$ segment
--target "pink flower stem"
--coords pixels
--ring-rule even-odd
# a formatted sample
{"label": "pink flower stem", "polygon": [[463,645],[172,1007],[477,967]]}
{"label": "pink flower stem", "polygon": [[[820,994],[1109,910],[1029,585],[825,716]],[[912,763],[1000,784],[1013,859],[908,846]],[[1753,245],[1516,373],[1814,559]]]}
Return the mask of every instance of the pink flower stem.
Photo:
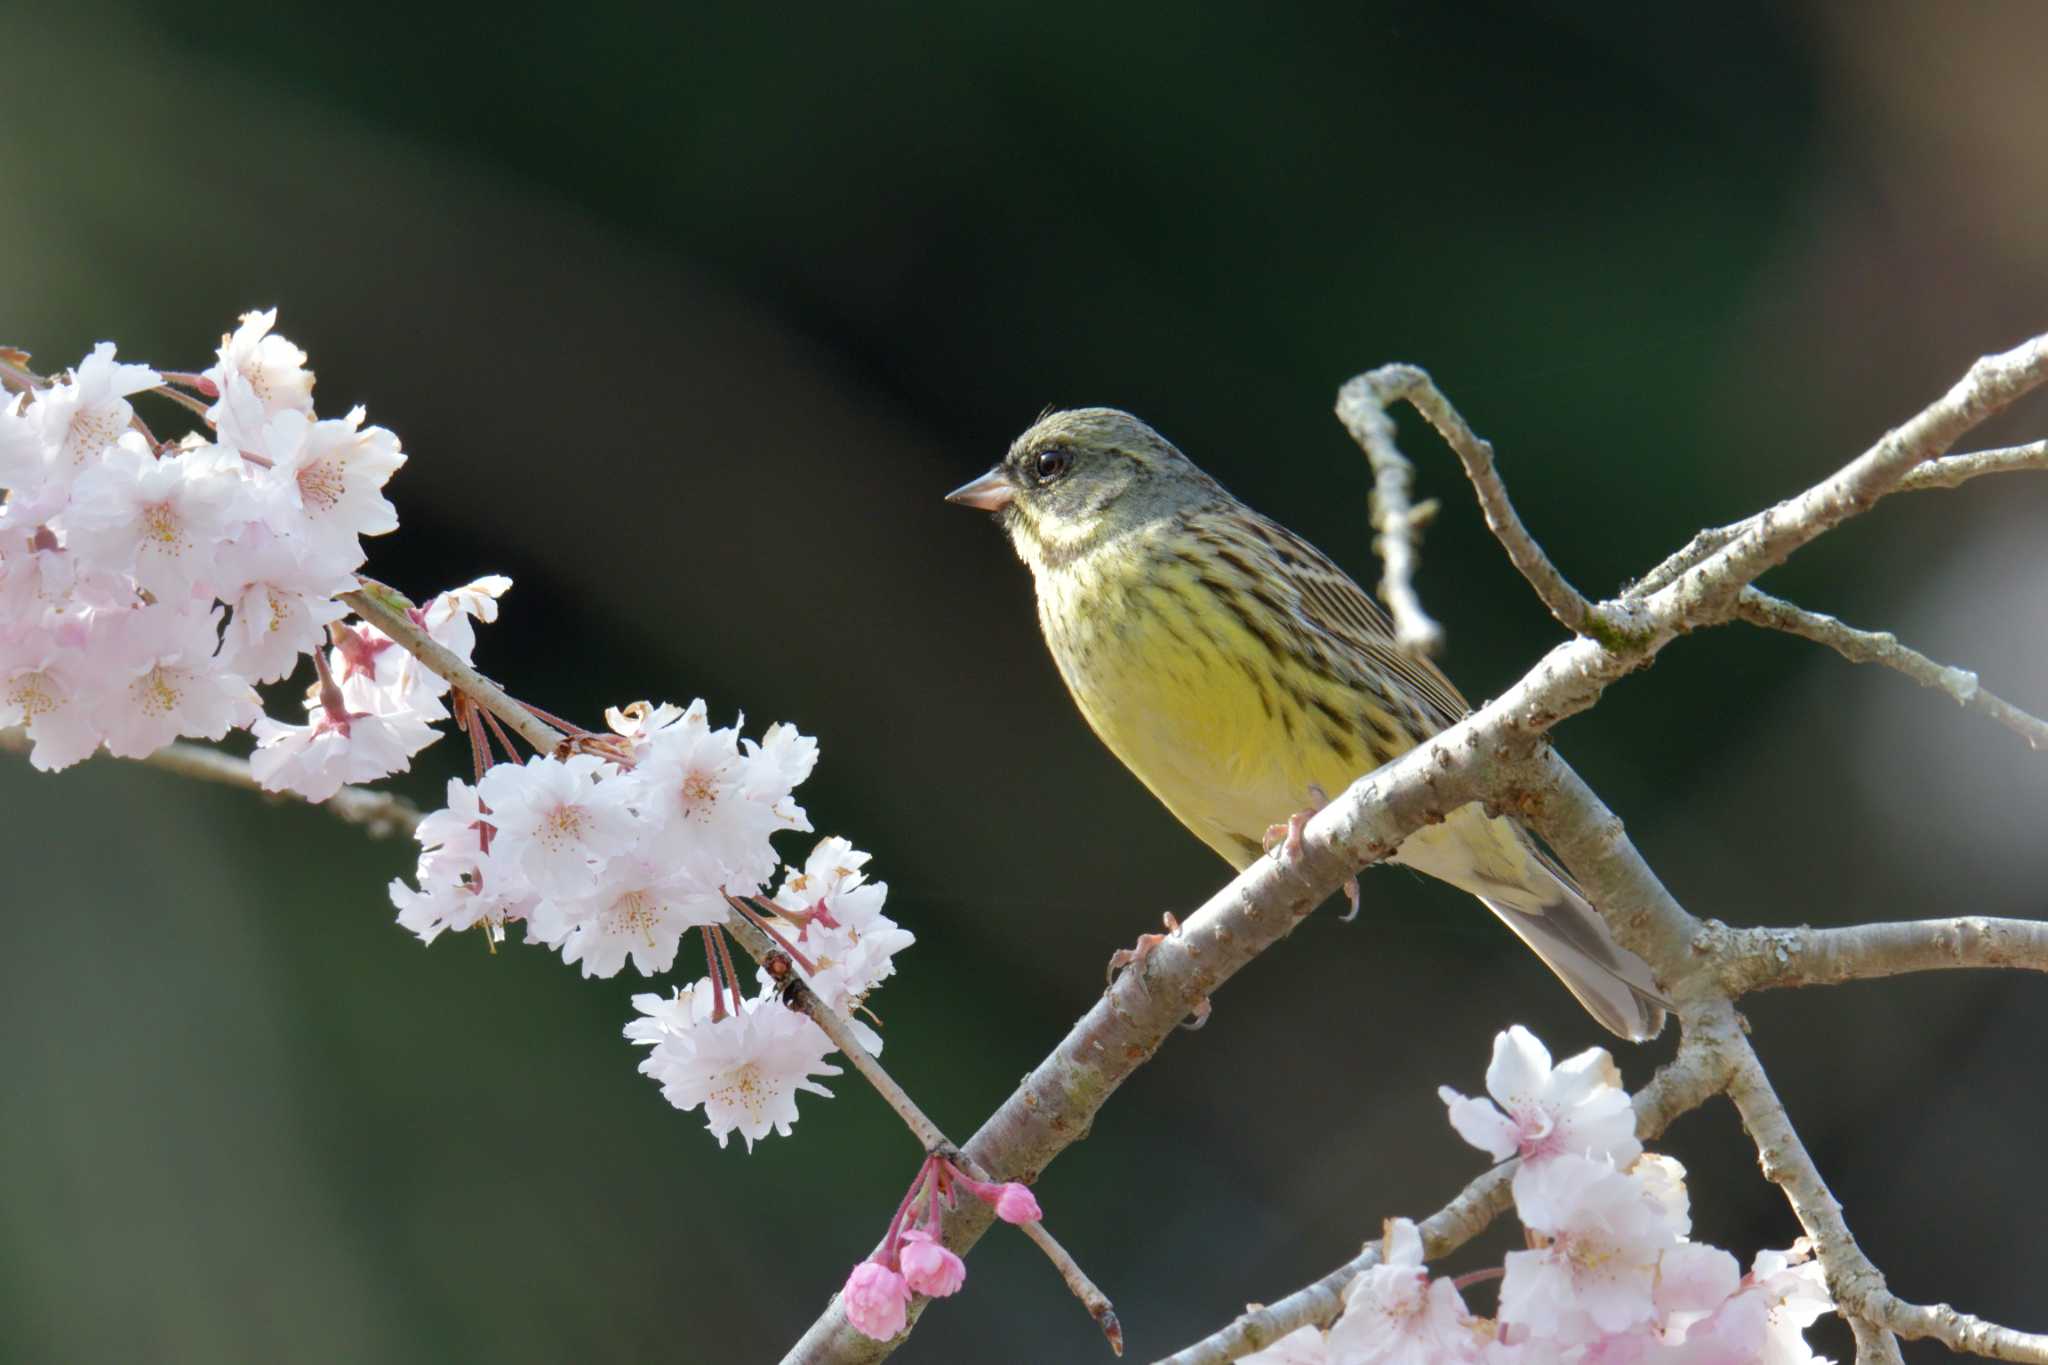
{"label": "pink flower stem", "polygon": [[478,709],[468,697],[458,691],[454,695],[454,711],[457,723],[469,741],[472,756],[473,782],[480,780],[491,765],[491,756],[488,741],[477,714]]}
{"label": "pink flower stem", "polygon": [[171,384],[176,384],[193,390],[206,398],[213,399],[219,397],[219,389],[213,381],[198,373],[162,370],[159,375]]}
{"label": "pink flower stem", "polygon": [[731,906],[765,934],[808,975],[815,975],[817,966],[779,932],[768,919],[755,911],[739,898],[727,893],[726,898]]}
{"label": "pink flower stem", "polygon": [[765,913],[771,914],[798,926],[800,939],[806,932],[811,923],[816,922],[827,928],[840,928],[838,921],[831,915],[822,897],[807,910],[795,911],[757,895],[746,898]]}
{"label": "pink flower stem", "polygon": [[892,1219],[878,1258],[882,1264],[894,1269],[898,1262],[898,1253],[905,1220],[925,1182],[926,1176],[937,1158],[928,1156],[920,1166],[917,1175],[912,1181]]}
{"label": "pink flower stem", "polygon": [[149,427],[139,414],[131,414],[130,427],[142,435],[157,458],[161,458],[164,448],[164,444],[158,441]]}
{"label": "pink flower stem", "polygon": [[1505,1273],[1505,1267],[1495,1267],[1471,1272],[1456,1278],[1452,1281],[1454,1289],[1462,1291],[1471,1285],[1503,1277]]}
{"label": "pink flower stem", "polygon": [[312,656],[318,678],[318,691],[321,707],[329,723],[344,735],[348,735],[350,714],[346,707],[343,696],[332,674],[323,650],[315,649]]}
{"label": "pink flower stem", "polygon": [[497,718],[484,708],[478,706],[477,710],[482,717],[503,748],[508,760],[515,763],[519,762],[518,752],[511,737],[505,730]]}
{"label": "pink flower stem", "polygon": [[708,975],[714,995],[713,1023],[725,1018],[721,967],[718,956],[716,943],[709,926],[700,926],[700,931],[705,945]]}
{"label": "pink flower stem", "polygon": [[737,1012],[741,993],[741,985],[726,936],[720,928],[710,930],[715,943],[732,993],[735,1012]]}
{"label": "pink flower stem", "polygon": [[189,394],[168,385],[161,385],[146,391],[147,392],[168,398],[205,419],[208,409],[207,404]]}
{"label": "pink flower stem", "polygon": [[531,714],[542,721],[555,727],[571,737],[588,735],[595,733],[554,715],[528,702],[521,701],[517,704],[522,706]]}

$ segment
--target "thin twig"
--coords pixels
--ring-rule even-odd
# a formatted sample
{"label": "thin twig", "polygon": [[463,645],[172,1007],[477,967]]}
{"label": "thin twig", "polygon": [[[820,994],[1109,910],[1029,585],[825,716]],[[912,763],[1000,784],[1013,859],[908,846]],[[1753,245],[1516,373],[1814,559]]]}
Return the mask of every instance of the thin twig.
{"label": "thin twig", "polygon": [[1367,456],[1375,477],[1371,516],[1377,535],[1374,546],[1385,566],[1380,591],[1389,608],[1397,646],[1416,657],[1439,653],[1443,643],[1443,628],[1425,611],[1412,584],[1417,565],[1417,537],[1435,504],[1418,509],[1410,504],[1413,464],[1399,451],[1394,438],[1394,424],[1385,407],[1398,395],[1375,387],[1371,381],[1390,372],[1384,369],[1355,379],[1341,391],[1337,411]]}
{"label": "thin twig", "polygon": [[361,589],[340,595],[340,599],[365,621],[377,628],[429,669],[465,693],[528,742],[538,753],[552,753],[565,736],[544,722],[480,672],[426,633],[407,613],[397,592],[384,585],[363,577]]}
{"label": "thin twig", "polygon": [[[1512,504],[1495,467],[1493,446],[1476,435],[1422,368],[1396,363],[1361,374],[1344,385],[1337,400],[1337,415],[1367,455],[1375,471],[1381,549],[1387,571],[1382,590],[1392,608],[1398,642],[1411,649],[1441,638],[1441,631],[1414,600],[1409,580],[1413,566],[1412,515],[1408,512],[1407,493],[1412,466],[1395,446],[1393,424],[1386,410],[1394,401],[1406,401],[1424,416],[1458,456],[1478,498],[1485,520],[1515,565],[1553,615],[1575,635],[1605,634],[1603,613],[1569,583],[1530,534]],[[1404,598],[1411,618],[1404,624]]]}
{"label": "thin twig", "polygon": [[[953,1144],[859,1040],[845,1017],[829,1006],[800,978],[792,978],[784,993],[788,1003],[811,1018],[909,1128],[928,1154],[946,1155],[974,1179],[991,1183],[999,1180]],[[1028,1238],[1047,1256],[1069,1288],[1102,1329],[1115,1354],[1123,1354],[1121,1327],[1111,1301],[1082,1270],[1069,1252],[1036,1221],[1018,1225]],[[783,951],[766,932],[736,912],[726,927],[750,955],[763,965]]]}
{"label": "thin twig", "polygon": [[1761,513],[1726,526],[1704,529],[1697,533],[1683,546],[1626,588],[1624,600],[1638,601],[1668,586],[1684,573],[1724,547],[1761,520]]}
{"label": "thin twig", "polygon": [[[1272,1304],[1252,1307],[1219,1331],[1159,1361],[1155,1365],[1222,1365],[1269,1345],[1306,1324],[1327,1327],[1342,1311],[1344,1290],[1356,1276],[1380,1262],[1381,1246],[1378,1240],[1368,1243],[1359,1255],[1313,1283]],[[1695,1109],[1723,1088],[1727,1079],[1714,1056],[1701,1047],[1684,1047],[1634,1097],[1638,1136],[1647,1141],[1659,1137],[1677,1116]],[[1512,1159],[1489,1169],[1465,1187],[1452,1201],[1418,1225],[1426,1259],[1446,1256],[1474,1238],[1512,1205],[1511,1182],[1519,1162]]]}
{"label": "thin twig", "polygon": [[2048,439],[2023,445],[1948,456],[1927,463],[1913,470],[1898,485],[1898,491],[1915,491],[1931,489],[1952,489],[1982,475],[2009,472],[2048,471]]}
{"label": "thin twig", "polygon": [[[268,791],[257,782],[247,760],[198,743],[176,741],[138,761],[142,764],[186,777],[251,791],[271,800],[304,802],[296,793]],[[407,799],[390,793],[346,785],[324,802],[311,803],[379,838],[413,832],[423,813]],[[32,746],[22,728],[0,729],[0,749],[26,755]]]}
{"label": "thin twig", "polygon": [[1901,643],[1891,632],[1871,632],[1852,627],[1831,616],[1808,611],[1749,586],[1737,600],[1737,616],[1753,624],[1781,631],[1827,646],[1851,662],[1877,664],[1894,669],[1924,687],[1942,691],[1964,707],[1991,718],[2020,736],[2037,752],[2048,748],[2048,724],[1984,689],[1975,672],[1941,664]]}

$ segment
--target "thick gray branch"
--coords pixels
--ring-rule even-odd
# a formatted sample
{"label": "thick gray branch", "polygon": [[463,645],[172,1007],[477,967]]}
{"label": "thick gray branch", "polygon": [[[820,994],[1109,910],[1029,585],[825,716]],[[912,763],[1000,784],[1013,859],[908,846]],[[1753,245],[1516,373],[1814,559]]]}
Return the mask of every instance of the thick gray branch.
{"label": "thick gray branch", "polygon": [[1716,924],[1707,926],[1703,949],[1721,966],[1726,990],[1735,995],[1770,988],[1827,985],[1917,972],[1974,968],[2018,969],[2048,972],[2048,921],[1973,916],[1937,920],[1874,924],[1828,929],[1730,928]]}

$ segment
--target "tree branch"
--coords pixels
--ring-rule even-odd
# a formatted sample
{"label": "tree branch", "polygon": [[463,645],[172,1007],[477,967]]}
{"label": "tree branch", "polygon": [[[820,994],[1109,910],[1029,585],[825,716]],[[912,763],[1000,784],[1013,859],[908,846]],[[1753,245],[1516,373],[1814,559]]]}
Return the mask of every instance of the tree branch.
{"label": "tree branch", "polygon": [[1913,470],[1900,482],[1898,491],[1915,491],[1933,489],[1952,489],[1984,474],[2029,471],[2048,471],[2048,439],[2024,445],[1949,456],[1929,462]]}
{"label": "tree branch", "polygon": [[1394,401],[1406,401],[1429,421],[1458,457],[1476,493],[1487,524],[1552,615],[1576,635],[1596,634],[1602,625],[1601,612],[1565,579],[1527,530],[1511,502],[1496,469],[1492,446],[1474,433],[1423,369],[1396,363],[1361,374],[1342,386],[1336,407],[1337,415],[1367,455],[1376,476],[1376,524],[1386,571],[1382,589],[1395,621],[1397,643],[1414,652],[1432,652],[1441,642],[1441,628],[1423,612],[1412,591],[1414,513],[1408,509],[1408,487],[1413,465],[1395,447],[1393,423],[1386,410]]}
{"label": "tree branch", "polygon": [[1957,439],[2048,380],[2048,335],[2033,337],[2008,351],[1979,359],[1949,391],[1829,478],[1747,521],[1728,543],[1657,591],[1651,601],[1668,597],[1682,618],[1695,625],[1726,619],[1743,587],[1820,535],[1864,511],[1892,490],[1915,468],[1944,454]]}
{"label": "tree branch", "polygon": [[338,597],[362,619],[377,628],[429,669],[477,702],[541,753],[551,753],[566,737],[430,635],[407,614],[405,599],[392,588],[363,576],[360,589]]}
{"label": "tree branch", "polygon": [[1443,628],[1424,610],[1411,582],[1417,566],[1417,534],[1435,510],[1432,502],[1419,509],[1410,506],[1413,465],[1399,450],[1394,440],[1394,425],[1385,408],[1395,395],[1374,389],[1370,381],[1397,366],[1355,378],[1340,394],[1337,411],[1368,458],[1375,480],[1371,519],[1378,535],[1373,546],[1384,562],[1384,573],[1380,591],[1393,620],[1396,646],[1415,656],[1436,654],[1443,645]]}
{"label": "tree branch", "polygon": [[1970,968],[2001,968],[2048,972],[2048,921],[1973,916],[1946,919],[1818,929],[1804,927],[1791,929],[1707,927],[1717,938],[1708,952],[1720,966],[1725,987],[1733,996],[1773,988],[1826,985],[1918,972]]}
{"label": "tree branch", "polygon": [[1870,632],[1851,627],[1831,616],[1810,612],[1751,587],[1744,589],[1737,601],[1737,616],[1753,624],[1781,631],[1827,646],[1851,662],[1880,664],[1900,672],[1920,685],[1943,692],[1964,707],[1991,718],[2020,736],[2036,751],[2048,749],[2048,724],[1982,688],[1975,672],[1944,665],[1904,645],[1891,632]]}
{"label": "tree branch", "polygon": [[[304,802],[297,794],[264,790],[256,780],[246,760],[202,744],[176,741],[138,761],[145,765],[182,776],[246,790],[273,801]],[[423,813],[407,799],[387,792],[346,785],[325,802],[313,803],[347,823],[359,825],[375,838],[412,833]],[[22,728],[0,729],[0,749],[26,755],[32,746]]]}

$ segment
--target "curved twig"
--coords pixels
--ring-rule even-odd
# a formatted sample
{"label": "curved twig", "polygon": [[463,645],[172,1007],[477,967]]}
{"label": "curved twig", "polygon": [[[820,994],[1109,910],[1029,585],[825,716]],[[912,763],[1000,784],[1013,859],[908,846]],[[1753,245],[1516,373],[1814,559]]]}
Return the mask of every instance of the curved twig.
{"label": "curved twig", "polygon": [[1476,435],[1422,368],[1395,363],[1359,375],[1342,386],[1336,407],[1337,415],[1367,455],[1376,475],[1376,524],[1386,572],[1383,587],[1396,627],[1397,644],[1422,652],[1432,651],[1441,640],[1441,628],[1423,612],[1412,591],[1414,514],[1408,507],[1408,486],[1413,465],[1396,448],[1388,406],[1405,400],[1425,417],[1457,455],[1477,495],[1486,523],[1552,615],[1576,635],[1606,634],[1603,613],[1564,578],[1521,521],[1496,470],[1492,445]]}

